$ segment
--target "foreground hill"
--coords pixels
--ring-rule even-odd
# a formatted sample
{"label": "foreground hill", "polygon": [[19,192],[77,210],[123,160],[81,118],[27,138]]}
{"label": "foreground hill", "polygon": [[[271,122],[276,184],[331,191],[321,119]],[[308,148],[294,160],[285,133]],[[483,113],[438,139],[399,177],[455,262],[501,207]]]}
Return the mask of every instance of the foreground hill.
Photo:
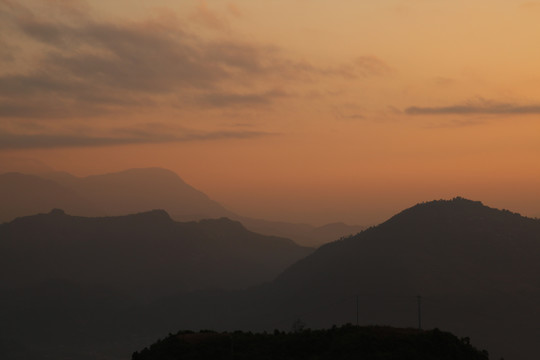
{"label": "foreground hill", "polygon": [[225,218],[182,223],[173,221],[165,211],[159,210],[126,216],[93,218],[69,216],[59,209],[49,213],[20,218],[0,226],[0,286],[15,288],[60,279],[77,283],[103,285],[119,291],[151,297],[179,292],[213,287],[222,288],[240,288],[270,280],[286,267],[311,252],[310,248],[301,247],[287,239],[260,235],[247,230],[239,223]]}
{"label": "foreground hill", "polygon": [[0,223],[13,220],[18,217],[47,212],[54,208],[61,208],[73,215],[86,216],[116,216],[148,211],[155,209],[165,209],[176,221],[188,221],[226,217],[242,222],[249,230],[262,234],[289,238],[304,246],[315,247],[346,235],[351,235],[363,229],[358,226],[350,226],[339,223],[318,227],[302,224],[261,220],[235,214],[185,182],[175,173],[167,169],[155,168],[144,168],[140,169],[130,169],[118,172],[84,177],[77,177],[68,173],[50,171],[32,175],[16,173],[0,173],[0,201],[3,205],[0,209]]}
{"label": "foreground hill", "polygon": [[231,333],[220,333],[208,331],[196,333],[187,331],[179,332],[164,339],[139,352],[133,354],[132,360],[176,360],[184,359],[195,360],[218,359],[251,359],[280,360],[284,359],[307,360],[373,359],[404,360],[488,360],[488,354],[477,350],[465,339],[460,339],[449,333],[437,330],[425,331],[384,327],[359,327],[347,325],[324,330],[303,330],[294,332],[254,333],[246,333],[239,331]]}
{"label": "foreground hill", "polygon": [[[290,325],[295,318],[301,317],[308,325],[316,327],[354,321],[357,313],[361,324],[388,324],[401,327],[414,326],[418,321],[418,302],[417,295],[421,295],[422,323],[425,328],[445,328],[461,336],[469,336],[480,346],[492,350],[495,354],[514,359],[529,359],[535,356],[540,329],[540,221],[506,211],[489,208],[478,202],[458,198],[419,204],[398,214],[379,226],[368,229],[354,236],[322,246],[311,255],[291,266],[272,283],[246,292],[218,299],[229,312],[221,312],[218,304],[209,304],[218,315],[211,317],[202,314],[192,317],[178,311],[174,319],[161,317],[169,330],[174,320],[179,328],[207,328],[219,323],[225,329],[266,329]],[[189,307],[202,301],[203,295],[194,294],[177,300],[177,305]]]}

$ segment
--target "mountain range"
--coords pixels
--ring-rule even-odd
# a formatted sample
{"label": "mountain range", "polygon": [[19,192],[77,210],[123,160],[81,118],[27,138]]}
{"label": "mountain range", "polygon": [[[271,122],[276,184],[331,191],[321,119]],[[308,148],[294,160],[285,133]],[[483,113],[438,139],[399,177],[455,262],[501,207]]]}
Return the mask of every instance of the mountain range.
{"label": "mountain range", "polygon": [[[396,215],[380,225],[365,230],[356,235],[321,246],[312,254],[290,266],[272,282],[251,290],[219,297],[218,303],[207,303],[218,315],[208,318],[203,311],[193,312],[193,318],[179,310],[172,318],[162,317],[162,327],[171,330],[175,324],[177,329],[205,328],[270,330],[275,327],[288,327],[297,318],[314,327],[327,327],[337,323],[379,324],[406,327],[442,328],[463,336],[470,336],[479,347],[489,349],[499,356],[514,359],[529,359],[535,356],[540,329],[540,220],[527,218],[509,211],[490,208],[480,202],[459,198],[436,201],[419,204]],[[205,298],[203,293],[172,300],[182,308],[189,307]],[[171,308],[167,305],[161,304],[163,311]]]}
{"label": "mountain range", "polygon": [[[277,274],[289,265],[312,252],[312,248],[302,247],[288,239],[257,234],[246,229],[238,222],[224,218],[185,222],[176,222],[163,210],[113,217],[84,217],[67,215],[63,210],[55,209],[48,213],[22,217],[0,225],[0,359],[93,359],[102,357],[122,359],[127,357],[130,348],[134,349],[157,336],[157,329],[147,329],[149,322],[142,310],[153,307],[159,300],[196,290],[244,288],[272,280]],[[117,351],[114,344],[120,344]]]}
{"label": "mountain range", "polygon": [[212,288],[243,288],[271,280],[289,265],[311,253],[313,249],[299,246],[289,239],[261,235],[247,230],[240,223],[225,218],[176,223],[164,210],[159,210],[124,216],[94,218],[70,216],[58,208],[48,213],[18,218],[11,222],[0,225],[0,283],[5,287],[21,287],[56,280],[87,284],[97,284],[141,298],[154,298],[180,292]]}
{"label": "mountain range", "polygon": [[362,226],[351,226],[341,223],[330,224],[320,227],[304,224],[270,221],[238,215],[228,210],[205,194],[184,182],[175,172],[160,168],[145,168],[143,169],[130,169],[113,173],[83,177],[77,177],[65,172],[46,171],[35,174],[11,173],[0,173],[0,200],[4,205],[0,210],[0,222],[10,221],[17,217],[47,212],[54,208],[60,208],[72,215],[87,216],[118,216],[164,208],[174,220],[187,221],[225,217],[242,222],[248,229],[263,234],[290,238],[302,245],[313,247],[362,230]]}
{"label": "mountain range", "polygon": [[[495,359],[503,358],[523,360],[536,356],[540,327],[540,220],[527,218],[509,211],[490,208],[477,201],[456,198],[422,203],[405,210],[379,225],[320,247],[290,266],[272,281],[240,290],[202,290],[169,294],[137,303],[113,287],[116,274],[112,272],[109,288],[94,284],[64,280],[44,281],[37,285],[10,288],[0,294],[0,316],[3,328],[1,334],[9,334],[8,340],[0,341],[0,350],[14,358],[40,354],[76,354],[76,359],[94,359],[96,353],[120,359],[164,336],[182,329],[212,329],[217,331],[289,329],[298,319],[312,328],[328,327],[334,324],[351,323],[446,329],[463,338],[469,337],[476,346],[489,350]],[[22,274],[27,254],[43,259],[53,255],[45,251],[50,245],[39,250],[33,248],[39,239],[49,244],[48,235],[56,220],[68,217],[59,211],[48,214],[19,219],[1,226],[0,242],[9,244],[1,253],[15,252],[21,261],[2,271],[6,280]],[[170,231],[167,223],[175,224],[161,210],[146,215],[150,224],[144,225],[136,214],[127,217],[89,219],[74,217],[70,222],[95,222],[80,233],[90,232],[96,223],[122,221],[141,240],[150,235],[142,230],[146,225],[154,231],[163,228],[166,235]],[[131,241],[124,242],[113,251],[104,250],[103,259],[86,263],[94,265],[96,272],[116,262],[120,275],[127,259],[143,261],[147,256],[130,250]],[[76,260],[62,265],[63,272],[73,277],[83,273]],[[23,242],[29,229],[40,229],[32,246]],[[181,258],[183,250],[168,248],[166,258]],[[167,281],[174,282],[169,268],[155,269]],[[85,238],[66,236],[66,241],[85,243]],[[217,220],[237,229],[241,226],[228,220]],[[99,231],[96,242],[106,244],[115,237],[103,240]],[[24,222],[37,220],[44,222],[39,228]],[[140,280],[142,293],[153,290]],[[72,231],[68,225],[58,228],[68,233]],[[154,251],[148,251],[148,258],[153,258]]]}

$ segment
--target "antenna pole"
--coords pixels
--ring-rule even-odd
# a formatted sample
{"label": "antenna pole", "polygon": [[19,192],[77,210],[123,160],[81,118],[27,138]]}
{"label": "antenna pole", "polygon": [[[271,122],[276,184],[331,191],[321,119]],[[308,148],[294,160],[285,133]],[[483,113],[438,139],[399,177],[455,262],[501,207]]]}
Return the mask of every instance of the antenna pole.
{"label": "antenna pole", "polygon": [[359,297],[357,294],[356,299],[356,325],[358,328],[359,324]]}
{"label": "antenna pole", "polygon": [[421,331],[422,328],[421,317],[421,301],[422,297],[419,295],[417,296],[418,310],[418,327]]}

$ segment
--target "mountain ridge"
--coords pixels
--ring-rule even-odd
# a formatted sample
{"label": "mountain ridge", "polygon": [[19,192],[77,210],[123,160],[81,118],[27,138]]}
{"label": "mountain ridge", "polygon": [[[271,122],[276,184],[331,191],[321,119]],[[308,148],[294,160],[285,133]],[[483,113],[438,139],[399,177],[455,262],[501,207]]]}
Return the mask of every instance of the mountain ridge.
{"label": "mountain ridge", "polygon": [[[421,299],[422,328],[443,328],[457,335],[470,337],[479,347],[489,349],[495,356],[523,360],[533,358],[537,351],[540,317],[540,220],[525,218],[512,212],[490,208],[481,203],[459,198],[451,200],[435,201],[416,205],[397,214],[381,224],[354,235],[325,245],[291,265],[271,281],[239,290],[210,290],[174,293],[132,308],[119,301],[103,305],[100,315],[71,303],[75,315],[63,315],[59,312],[52,313],[50,322],[63,324],[62,329],[84,329],[85,339],[90,339],[105,326],[109,330],[108,339],[117,338],[127,342],[134,337],[146,334],[151,340],[177,329],[199,329],[264,331],[289,328],[290,324],[299,319],[313,329],[357,321],[360,325],[375,324],[402,327],[418,326],[418,310]],[[218,225],[207,232],[211,240],[207,244],[222,256],[227,248],[220,237],[221,226],[239,228],[239,224],[222,219],[216,220]],[[21,315],[15,312],[3,315],[10,323],[33,330],[38,325],[26,326],[20,323]],[[73,317],[91,318],[94,327],[75,326],[71,324]],[[65,286],[58,298],[62,301],[64,293],[80,293]],[[183,224],[189,232],[196,230],[196,222]],[[27,296],[7,304],[23,304],[30,301]],[[144,235],[144,223],[134,233]],[[0,227],[0,240],[4,237],[5,224]],[[170,274],[166,268],[161,268],[159,274]],[[151,253],[144,248],[143,254],[147,257]],[[97,345],[89,343],[89,348],[95,349]],[[123,254],[128,246],[119,248]],[[5,305],[1,309],[11,309]]]}
{"label": "mountain ridge", "polygon": [[[165,210],[155,210],[134,214],[111,217],[94,217],[72,216],[59,209],[54,209],[49,212],[15,219],[11,222],[0,225],[2,269],[2,284],[14,283],[17,273],[25,283],[69,276],[75,281],[105,282],[118,287],[127,287],[138,292],[145,292],[144,285],[160,294],[159,286],[176,291],[182,290],[182,283],[188,285],[183,291],[215,286],[227,288],[246,286],[269,280],[290,263],[312,251],[310,248],[300,247],[289,239],[259,235],[248,230],[240,223],[226,218],[184,222],[174,221]],[[159,269],[168,269],[167,278],[176,279],[177,283],[167,283]],[[139,284],[130,272],[134,271],[146,279]],[[15,271],[21,260],[26,266],[25,272]],[[92,265],[95,261],[103,269],[95,270]],[[124,263],[123,267],[116,266],[116,262]],[[109,277],[99,277],[108,272]],[[83,277],[77,278],[76,273]]]}
{"label": "mountain ridge", "polygon": [[167,210],[171,217],[179,221],[187,221],[214,218],[226,217],[239,221],[252,231],[262,234],[289,238],[304,246],[317,246],[345,235],[355,233],[364,227],[352,226],[342,224],[318,228],[311,225],[262,220],[238,215],[228,210],[199,190],[188,184],[175,173],[167,169],[155,167],[130,169],[104,174],[78,177],[65,172],[49,172],[32,175],[18,175],[32,180],[34,184],[23,187],[24,181],[9,181],[10,175],[0,174],[0,202],[8,205],[0,209],[0,222],[14,219],[15,217],[45,212],[53,208],[64,208],[70,213],[83,216],[113,216],[152,210],[157,208]]}
{"label": "mountain ridge", "polygon": [[[451,200],[439,200],[416,205],[397,214],[381,224],[349,237],[323,245],[306,257],[291,265],[272,282],[247,292],[219,299],[229,307],[244,300],[244,308],[237,308],[231,316],[212,321],[222,325],[224,329],[268,329],[269,324],[277,324],[276,319],[290,319],[280,324],[289,324],[298,316],[309,325],[315,327],[326,327],[336,323],[352,322],[359,308],[361,324],[382,324],[403,327],[411,326],[417,323],[418,295],[422,298],[423,326],[444,328],[461,336],[470,336],[479,345],[507,358],[527,359],[535,354],[536,339],[540,337],[540,329],[536,326],[540,321],[540,220],[523,217],[510,211],[491,208],[478,202],[457,197]],[[176,319],[177,324],[209,326],[203,318],[181,316]],[[193,295],[192,299],[184,298],[186,306],[203,301],[203,295]]]}

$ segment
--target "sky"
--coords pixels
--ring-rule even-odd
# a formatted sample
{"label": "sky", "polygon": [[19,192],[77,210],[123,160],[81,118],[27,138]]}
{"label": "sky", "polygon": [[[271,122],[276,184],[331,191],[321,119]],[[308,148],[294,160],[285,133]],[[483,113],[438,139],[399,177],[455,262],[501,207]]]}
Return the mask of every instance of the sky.
{"label": "sky", "polygon": [[36,159],[58,170],[82,176],[148,166],[166,167],[231,210],[250,217],[320,224],[337,221],[373,225],[418,202],[461,196],[533,217],[540,216],[540,1],[492,0],[341,0],[192,0],[115,1],[49,0],[0,0],[0,158]]}

